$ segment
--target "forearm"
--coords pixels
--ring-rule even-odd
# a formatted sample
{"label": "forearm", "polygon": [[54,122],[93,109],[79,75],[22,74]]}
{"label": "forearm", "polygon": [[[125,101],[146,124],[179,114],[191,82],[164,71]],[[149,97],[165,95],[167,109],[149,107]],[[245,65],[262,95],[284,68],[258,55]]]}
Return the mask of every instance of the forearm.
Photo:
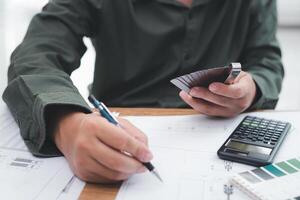
{"label": "forearm", "polygon": [[[270,52],[268,56],[266,53],[255,56],[253,56],[257,58],[261,57],[262,58],[255,61],[245,63],[245,71],[249,72],[252,76],[252,77],[256,84],[257,88],[257,96],[255,101],[250,109],[272,109],[276,106],[281,88],[282,81],[284,76],[284,72],[283,67],[281,61],[280,54],[277,54]],[[257,51],[255,52],[258,54],[261,52]]]}
{"label": "forearm", "polygon": [[66,106],[75,108],[84,112],[90,112],[89,108],[85,101],[81,96],[69,77],[72,71],[79,67],[81,57],[86,49],[81,38],[85,35],[90,35],[90,28],[77,23],[77,19],[82,17],[82,22],[87,21],[88,11],[84,9],[83,0],[67,1],[56,0],[49,3],[42,12],[34,17],[28,29],[28,31],[23,41],[13,53],[11,59],[11,63],[8,73],[8,85],[3,95],[3,99],[7,104],[20,127],[22,137],[33,154],[41,156],[53,156],[59,153],[47,135],[47,121],[46,116],[49,109],[55,106],[60,108]]}
{"label": "forearm", "polygon": [[281,60],[281,51],[276,37],[277,23],[276,0],[263,0],[261,1],[254,1],[253,11],[249,25],[249,31],[247,41],[241,56],[241,60],[244,70],[250,73],[256,83],[258,91],[261,96],[257,98],[257,102],[252,105],[251,109],[273,109],[276,105],[281,88],[282,81],[284,76],[284,71]]}

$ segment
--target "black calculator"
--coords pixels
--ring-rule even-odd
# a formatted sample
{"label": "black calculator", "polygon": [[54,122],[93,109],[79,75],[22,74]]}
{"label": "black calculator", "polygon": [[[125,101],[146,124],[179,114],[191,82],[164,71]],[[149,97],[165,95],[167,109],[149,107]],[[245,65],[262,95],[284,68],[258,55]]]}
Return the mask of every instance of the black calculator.
{"label": "black calculator", "polygon": [[243,163],[255,166],[263,166],[272,163],[273,160],[277,152],[285,137],[289,131],[291,127],[291,123],[268,119],[252,116],[246,116],[220,148],[217,153],[220,158],[224,159]]}

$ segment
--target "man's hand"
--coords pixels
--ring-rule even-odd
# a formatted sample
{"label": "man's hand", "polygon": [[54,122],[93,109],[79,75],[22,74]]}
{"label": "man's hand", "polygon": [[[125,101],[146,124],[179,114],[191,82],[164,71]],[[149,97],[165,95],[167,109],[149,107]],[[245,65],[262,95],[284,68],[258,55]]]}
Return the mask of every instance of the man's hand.
{"label": "man's hand", "polygon": [[[149,162],[153,157],[147,146],[147,138],[141,131],[129,123],[127,120],[119,118],[122,129],[110,123],[97,113],[87,114],[77,112],[68,114],[60,119],[54,134],[54,140],[57,146],[67,159],[74,173],[80,178],[89,182],[108,183],[126,179],[131,175],[135,173],[140,173],[146,171],[146,169],[140,162]],[[130,156],[124,152],[130,153],[133,156]]]}
{"label": "man's hand", "polygon": [[183,91],[180,92],[180,97],[195,110],[201,113],[211,116],[232,117],[244,111],[251,105],[255,98],[256,94],[256,86],[254,81],[249,73],[245,72],[241,72],[232,85],[228,85],[221,83],[216,82],[209,85],[208,89],[203,87],[196,87],[192,88],[189,94],[188,94]]}

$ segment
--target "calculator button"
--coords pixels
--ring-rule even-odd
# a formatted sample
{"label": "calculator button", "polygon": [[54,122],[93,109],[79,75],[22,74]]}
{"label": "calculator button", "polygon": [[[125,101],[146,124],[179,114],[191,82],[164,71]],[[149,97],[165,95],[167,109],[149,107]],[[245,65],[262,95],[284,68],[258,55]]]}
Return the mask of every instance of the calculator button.
{"label": "calculator button", "polygon": [[242,133],[240,131],[236,131],[235,134],[236,135],[238,135]]}

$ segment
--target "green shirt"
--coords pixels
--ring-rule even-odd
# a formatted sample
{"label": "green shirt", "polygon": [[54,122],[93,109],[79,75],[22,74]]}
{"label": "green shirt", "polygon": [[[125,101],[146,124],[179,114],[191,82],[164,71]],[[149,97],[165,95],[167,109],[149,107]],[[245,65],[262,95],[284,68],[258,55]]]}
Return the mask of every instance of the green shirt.
{"label": "green shirt", "polygon": [[57,109],[61,106],[67,106],[90,113],[90,109],[70,79],[69,75],[80,66],[80,60],[86,49],[83,42],[83,36],[90,37],[96,51],[95,75],[91,90],[94,95],[109,106],[138,107],[184,107],[188,106],[178,97],[178,89],[169,82],[174,77],[202,69],[227,65],[232,62],[241,62],[244,70],[252,74],[260,94],[250,109],[261,108],[274,108],[277,102],[283,76],[283,69],[281,61],[281,52],[275,35],[277,26],[276,2],[272,0],[194,0],[193,5],[190,9],[182,5],[175,0],[52,0],[44,7],[42,12],[36,15],[31,22],[24,40],[17,48],[12,55],[8,76],[8,86],[4,92],[3,97],[20,127],[22,136],[33,154],[42,156],[58,155],[55,146],[49,137],[47,123],[52,117],[46,114],[51,110]]}

